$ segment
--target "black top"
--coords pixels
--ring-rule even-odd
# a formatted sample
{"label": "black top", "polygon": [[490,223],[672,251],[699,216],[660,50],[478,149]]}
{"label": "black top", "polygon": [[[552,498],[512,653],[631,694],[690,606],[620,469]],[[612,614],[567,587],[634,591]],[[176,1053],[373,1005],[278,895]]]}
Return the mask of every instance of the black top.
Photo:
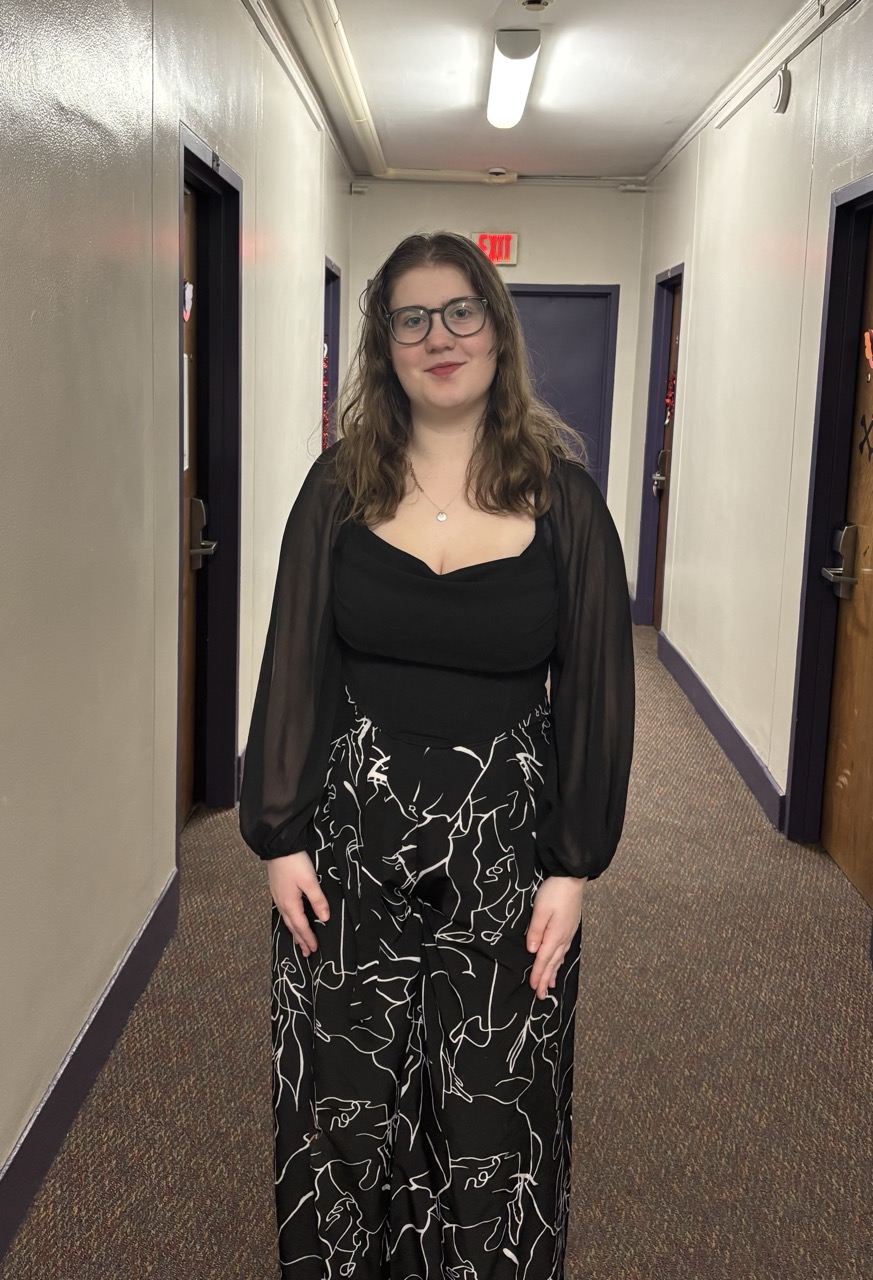
{"label": "black top", "polygon": [[[546,593],[553,589],[557,603],[553,646],[546,656],[551,682],[552,740],[537,808],[537,854],[547,874],[597,877],[612,859],[623,823],[633,740],[634,696],[632,641],[628,592],[621,546],[608,509],[594,481],[579,464],[556,459],[551,476],[551,508],[538,522],[536,540],[522,556],[439,577],[424,565],[407,575],[407,583],[432,576],[440,589],[460,587],[468,575],[484,574],[474,590],[496,589],[504,573],[523,579],[528,561],[541,564],[542,582],[530,585],[529,614],[545,646]],[[374,692],[367,660],[348,663],[356,629],[368,624],[343,620],[343,555],[378,555],[383,576],[386,564],[416,560],[388,544],[366,546],[376,534],[351,528],[345,491],[335,482],[333,456],[341,441],[313,464],[289,516],[282,545],[272,612],[250,728],[240,806],[243,839],[264,859],[304,850],[312,838],[311,823],[326,776],[331,736],[343,683],[343,661],[362,698]],[[491,657],[478,648],[482,669],[466,664],[473,676],[503,678],[521,693],[523,681],[542,665],[541,639],[531,638],[532,663],[521,669],[513,656],[526,612],[514,609],[513,634],[494,635]],[[430,716],[424,732],[458,729]],[[389,661],[439,666],[413,653]],[[461,637],[456,626],[451,660],[458,662]],[[462,667],[448,665],[452,680],[463,680]],[[418,641],[433,646],[436,640],[419,628]],[[494,703],[479,699],[489,716]]]}
{"label": "black top", "polygon": [[334,552],[333,575],[334,621],[341,643],[343,677],[353,700],[379,727],[402,739],[446,745],[473,744],[511,727],[543,700],[549,659],[556,642],[557,592],[554,563],[539,525],[530,544],[520,555],[470,566],[441,575],[413,555],[393,546],[364,526],[348,522],[340,532]]}

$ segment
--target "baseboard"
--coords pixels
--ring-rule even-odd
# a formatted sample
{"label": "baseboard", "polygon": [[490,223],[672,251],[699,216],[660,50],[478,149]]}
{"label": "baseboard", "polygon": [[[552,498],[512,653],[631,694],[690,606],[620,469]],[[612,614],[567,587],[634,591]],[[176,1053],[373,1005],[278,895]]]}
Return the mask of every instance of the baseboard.
{"label": "baseboard", "polygon": [[2,1260],[68,1131],[124,1027],[128,1017],[147,984],[167,943],[176,931],[179,907],[179,873],[175,871],[154,907],[38,1107],[29,1124],[0,1173],[0,1256]]}
{"label": "baseboard", "polygon": [[737,730],[692,668],[663,635],[658,632],[658,657],[683,691],[757,800],[768,819],[778,830],[783,831],[785,822],[785,796],[763,762]]}

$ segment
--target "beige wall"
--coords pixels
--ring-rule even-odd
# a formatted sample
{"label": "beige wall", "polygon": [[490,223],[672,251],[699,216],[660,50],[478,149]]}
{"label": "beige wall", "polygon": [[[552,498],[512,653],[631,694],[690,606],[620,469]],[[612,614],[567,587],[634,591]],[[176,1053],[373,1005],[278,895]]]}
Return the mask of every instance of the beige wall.
{"label": "beige wall", "polygon": [[178,325],[179,123],[184,120],[243,180],[243,538],[239,739],[244,742],[282,525],[319,427],[324,254],[349,270],[349,177],[323,131],[238,0],[162,0],[0,3],[6,57],[0,91],[4,176],[0,197],[0,255],[5,266],[0,348],[4,391],[0,515],[4,549],[0,562],[0,844],[3,866],[0,900],[0,1165],[13,1146],[174,871],[178,529]]}
{"label": "beige wall", "polygon": [[800,601],[831,192],[873,171],[873,128],[864,87],[873,71],[873,6],[863,2],[792,62],[793,93],[786,115],[773,114],[765,88],[720,130],[717,119],[659,175],[647,203],[641,315],[628,505],[639,509],[653,282],[656,274],[684,260],[687,266],[666,572],[664,630],[784,790],[787,781]]}
{"label": "beige wall", "polygon": [[465,234],[485,230],[518,232],[518,265],[499,268],[508,283],[620,285],[617,355],[607,498],[620,532],[626,534],[627,469],[638,315],[641,242],[644,198],[637,194],[575,186],[422,184],[370,182],[365,194],[352,197],[352,277],[350,320],[354,332],[359,318],[355,302],[378,265],[404,236],[419,231],[446,229]]}

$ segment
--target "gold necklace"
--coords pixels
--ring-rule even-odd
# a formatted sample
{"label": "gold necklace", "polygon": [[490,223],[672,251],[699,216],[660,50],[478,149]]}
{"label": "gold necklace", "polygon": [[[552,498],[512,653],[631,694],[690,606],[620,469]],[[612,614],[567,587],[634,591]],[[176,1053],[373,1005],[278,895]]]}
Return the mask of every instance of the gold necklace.
{"label": "gold necklace", "polygon": [[426,499],[437,511],[436,520],[444,523],[447,519],[447,507],[451,505],[457,498],[466,486],[466,477],[465,481],[450,501],[441,508],[434,502],[424,490],[417,477],[411,462],[407,458],[407,464],[414,483],[421,493]]}

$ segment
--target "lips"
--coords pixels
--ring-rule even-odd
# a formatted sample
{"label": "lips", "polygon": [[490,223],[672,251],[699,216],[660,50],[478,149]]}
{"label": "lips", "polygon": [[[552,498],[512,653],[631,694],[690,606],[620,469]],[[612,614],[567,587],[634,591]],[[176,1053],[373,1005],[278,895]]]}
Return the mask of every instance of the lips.
{"label": "lips", "polygon": [[430,367],[427,372],[439,378],[444,378],[449,376],[456,370],[463,365],[459,362],[453,363],[445,363]]}

